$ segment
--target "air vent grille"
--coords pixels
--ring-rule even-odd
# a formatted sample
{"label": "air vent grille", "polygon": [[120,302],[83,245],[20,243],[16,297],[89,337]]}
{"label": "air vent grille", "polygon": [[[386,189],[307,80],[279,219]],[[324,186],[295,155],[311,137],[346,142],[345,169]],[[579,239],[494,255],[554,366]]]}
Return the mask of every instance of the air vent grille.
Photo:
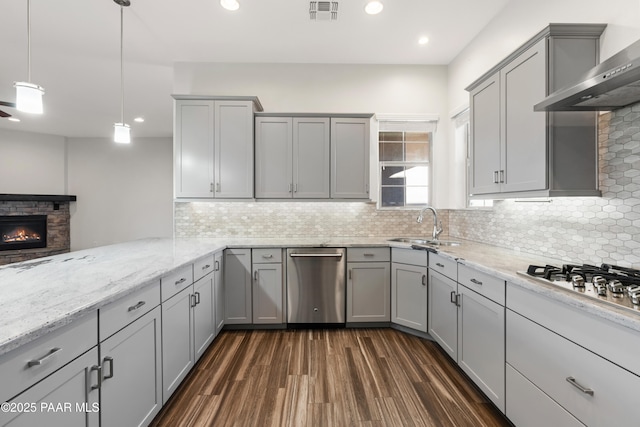
{"label": "air vent grille", "polygon": [[311,1],[309,11],[310,19],[316,21],[330,21],[337,20],[338,6],[338,1]]}

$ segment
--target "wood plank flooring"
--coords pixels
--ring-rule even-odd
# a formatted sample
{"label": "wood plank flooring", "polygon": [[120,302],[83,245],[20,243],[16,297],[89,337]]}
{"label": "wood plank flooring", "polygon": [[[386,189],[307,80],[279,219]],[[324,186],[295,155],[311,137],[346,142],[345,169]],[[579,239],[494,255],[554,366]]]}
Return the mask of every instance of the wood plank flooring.
{"label": "wood plank flooring", "polygon": [[457,427],[506,426],[511,425],[487,400],[434,343],[391,329],[282,330],[226,331],[220,334],[175,394],[152,423],[153,427],[170,426],[337,426],[453,426]]}

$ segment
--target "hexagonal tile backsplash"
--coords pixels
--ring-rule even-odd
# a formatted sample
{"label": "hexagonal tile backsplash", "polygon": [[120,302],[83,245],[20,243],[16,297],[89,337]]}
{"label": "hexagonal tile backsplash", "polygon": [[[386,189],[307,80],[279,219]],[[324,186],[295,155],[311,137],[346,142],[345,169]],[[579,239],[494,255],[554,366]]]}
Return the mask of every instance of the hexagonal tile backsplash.
{"label": "hexagonal tile backsplash", "polygon": [[[640,104],[599,116],[599,153],[601,198],[555,198],[539,202],[496,201],[492,210],[467,209],[438,211],[446,231],[451,236],[495,245],[572,262],[600,263],[604,262],[640,268]],[[375,204],[340,202],[175,202],[175,237],[263,237],[288,238],[325,237],[428,236],[431,232],[432,222],[429,215],[422,225],[416,224],[417,210],[377,211]]]}
{"label": "hexagonal tile backsplash", "polygon": [[573,262],[596,263],[611,263],[619,265],[640,267],[640,104],[599,116],[599,157],[601,198],[555,198],[540,202],[496,201],[492,211],[470,210],[457,210],[449,212],[450,235]]}

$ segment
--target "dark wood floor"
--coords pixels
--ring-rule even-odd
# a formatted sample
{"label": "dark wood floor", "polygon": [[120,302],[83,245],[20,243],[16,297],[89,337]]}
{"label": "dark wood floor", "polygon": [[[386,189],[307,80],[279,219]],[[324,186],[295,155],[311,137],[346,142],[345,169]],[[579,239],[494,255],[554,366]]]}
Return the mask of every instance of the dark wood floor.
{"label": "dark wood floor", "polygon": [[469,381],[434,343],[390,329],[335,329],[331,330],[223,331],[176,393],[153,422],[152,426],[339,426],[471,426],[510,426],[508,422]]}

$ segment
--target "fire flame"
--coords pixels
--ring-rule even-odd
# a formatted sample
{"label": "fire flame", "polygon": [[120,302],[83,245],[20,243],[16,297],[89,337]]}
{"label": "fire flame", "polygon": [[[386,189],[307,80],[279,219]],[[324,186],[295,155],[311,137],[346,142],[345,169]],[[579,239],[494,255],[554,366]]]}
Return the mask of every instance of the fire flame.
{"label": "fire flame", "polygon": [[10,234],[3,234],[3,242],[6,243],[24,242],[37,241],[41,241],[41,236],[37,233],[28,231],[28,230],[22,228],[15,230]]}

